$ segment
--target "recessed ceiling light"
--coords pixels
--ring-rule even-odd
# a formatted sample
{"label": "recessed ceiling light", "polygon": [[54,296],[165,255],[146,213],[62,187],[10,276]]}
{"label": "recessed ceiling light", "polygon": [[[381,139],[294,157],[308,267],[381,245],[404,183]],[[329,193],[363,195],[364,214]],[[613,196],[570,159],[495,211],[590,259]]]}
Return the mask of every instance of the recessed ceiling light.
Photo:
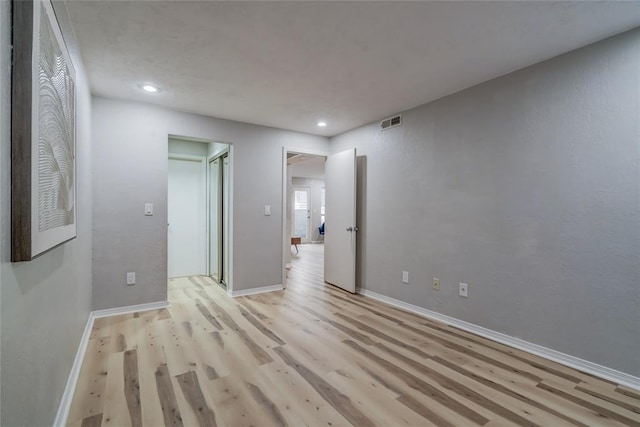
{"label": "recessed ceiling light", "polygon": [[327,125],[327,123],[323,121],[319,121],[317,124],[318,127],[326,127]]}
{"label": "recessed ceiling light", "polygon": [[140,87],[143,90],[150,93],[155,93],[159,91],[159,90],[156,86],[149,84],[141,84]]}

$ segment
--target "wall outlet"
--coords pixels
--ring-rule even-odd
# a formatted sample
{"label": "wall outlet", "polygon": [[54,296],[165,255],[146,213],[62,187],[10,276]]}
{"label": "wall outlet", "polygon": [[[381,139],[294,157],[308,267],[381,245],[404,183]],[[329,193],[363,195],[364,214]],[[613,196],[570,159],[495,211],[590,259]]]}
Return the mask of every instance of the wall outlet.
{"label": "wall outlet", "polygon": [[432,286],[434,290],[440,290],[440,283],[438,278],[433,278]]}
{"label": "wall outlet", "polygon": [[269,205],[265,205],[264,210],[264,215],[266,216],[270,216],[271,214],[271,206]]}
{"label": "wall outlet", "polygon": [[402,274],[402,282],[405,283],[409,283],[409,275],[408,271],[403,271]]}
{"label": "wall outlet", "polygon": [[135,272],[128,272],[126,276],[126,284],[129,285],[134,285],[136,281]]}
{"label": "wall outlet", "polygon": [[463,297],[468,297],[468,284],[464,283],[459,283],[459,295]]}

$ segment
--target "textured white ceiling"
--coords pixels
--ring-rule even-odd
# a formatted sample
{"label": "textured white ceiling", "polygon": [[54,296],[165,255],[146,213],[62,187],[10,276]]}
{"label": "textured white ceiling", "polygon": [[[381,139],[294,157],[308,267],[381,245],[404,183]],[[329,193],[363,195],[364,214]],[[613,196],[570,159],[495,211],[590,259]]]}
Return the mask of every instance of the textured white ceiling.
{"label": "textured white ceiling", "polygon": [[[628,2],[252,2],[65,1],[76,34],[94,94],[103,96],[148,102],[199,114],[330,136],[399,112],[640,25],[640,2]],[[162,92],[152,95],[144,93],[137,87],[142,81],[160,85]],[[318,128],[315,124],[321,118],[328,122],[327,128]]]}

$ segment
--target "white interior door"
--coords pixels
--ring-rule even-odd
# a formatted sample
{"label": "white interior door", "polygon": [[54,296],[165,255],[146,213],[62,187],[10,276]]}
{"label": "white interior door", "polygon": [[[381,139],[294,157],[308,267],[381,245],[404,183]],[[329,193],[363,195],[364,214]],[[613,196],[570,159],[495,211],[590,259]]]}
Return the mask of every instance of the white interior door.
{"label": "white interior door", "polygon": [[199,160],[176,158],[170,158],[168,164],[168,277],[179,277],[191,275],[206,275],[206,193],[204,159]]}
{"label": "white interior door", "polygon": [[220,168],[221,158],[217,158],[209,163],[209,243],[209,274],[215,281],[219,283],[221,279],[221,254],[222,238],[221,191],[221,177]]}
{"label": "white interior door", "polygon": [[310,239],[311,195],[310,188],[294,186],[293,189],[293,208],[292,237],[300,237],[303,243],[308,243]]}
{"label": "white interior door", "polygon": [[230,217],[230,166],[228,155],[222,158],[222,165],[223,169],[222,176],[222,190],[223,194],[222,201],[223,204],[222,209],[222,226],[223,230],[222,243],[222,261],[223,265],[222,278],[225,288],[229,283],[230,261],[229,241],[230,233],[230,225],[229,221]]}
{"label": "white interior door", "polygon": [[325,210],[326,214],[325,225],[324,281],[354,293],[356,288],[355,277],[356,263],[356,153],[355,148],[328,156],[325,166]]}

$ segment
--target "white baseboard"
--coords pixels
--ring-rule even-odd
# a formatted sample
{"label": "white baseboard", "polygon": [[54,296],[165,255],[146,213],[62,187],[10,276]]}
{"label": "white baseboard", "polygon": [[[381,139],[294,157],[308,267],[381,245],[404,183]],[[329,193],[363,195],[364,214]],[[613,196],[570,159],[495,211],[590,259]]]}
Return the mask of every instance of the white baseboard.
{"label": "white baseboard", "polygon": [[55,427],[61,427],[65,426],[68,418],[70,408],[75,391],[85,353],[92,330],[95,317],[93,315],[94,312],[90,312],[77,350],[71,370],[68,377],[53,425]]}
{"label": "white baseboard", "polygon": [[170,306],[169,301],[162,301],[146,304],[142,304],[118,308],[90,311],[74,360],[58,409],[53,425],[55,427],[62,427],[66,425],[72,401],[89,340],[95,319],[110,316],[165,308]]}
{"label": "white baseboard", "polygon": [[228,291],[228,295],[232,297],[236,297],[256,294],[268,292],[279,291],[284,289],[284,287],[281,283],[276,285],[273,285],[243,290],[233,291]]}
{"label": "white baseboard", "polygon": [[159,302],[148,303],[115,308],[108,309],[98,310],[92,312],[94,318],[98,318],[111,316],[145,311],[154,310],[165,308],[170,306],[170,303],[167,301],[157,301]]}
{"label": "white baseboard", "polygon": [[445,315],[365,289],[360,289],[357,293],[381,301],[427,318],[437,320],[460,329],[524,351],[575,369],[640,391],[640,378],[570,355],[520,339],[468,322]]}

